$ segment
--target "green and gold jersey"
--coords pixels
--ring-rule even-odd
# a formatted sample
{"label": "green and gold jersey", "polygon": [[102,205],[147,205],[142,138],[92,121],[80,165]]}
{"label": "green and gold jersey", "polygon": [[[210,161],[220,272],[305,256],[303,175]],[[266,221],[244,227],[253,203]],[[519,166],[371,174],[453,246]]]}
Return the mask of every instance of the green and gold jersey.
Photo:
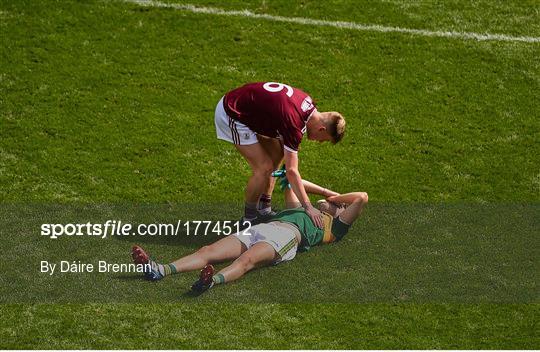
{"label": "green and gold jersey", "polygon": [[334,218],[329,214],[323,212],[324,227],[322,230],[316,226],[311,219],[308,214],[306,214],[303,208],[297,208],[295,209],[288,209],[280,212],[272,217],[271,221],[279,221],[293,224],[299,229],[302,239],[299,249],[301,251],[309,250],[312,246],[329,243],[341,240],[349,230],[350,225],[344,223],[338,218]]}

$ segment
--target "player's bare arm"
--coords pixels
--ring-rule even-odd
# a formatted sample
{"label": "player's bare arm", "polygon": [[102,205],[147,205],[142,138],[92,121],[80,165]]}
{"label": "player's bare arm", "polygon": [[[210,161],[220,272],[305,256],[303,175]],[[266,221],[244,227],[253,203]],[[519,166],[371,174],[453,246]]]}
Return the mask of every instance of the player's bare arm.
{"label": "player's bare arm", "polygon": [[321,213],[312,205],[302,182],[302,179],[298,170],[298,160],[297,153],[291,152],[287,150],[285,152],[285,161],[287,176],[290,185],[292,190],[297,197],[300,203],[317,227],[322,228],[323,225]]}
{"label": "player's bare arm", "polygon": [[310,194],[320,195],[326,198],[328,197],[335,196],[339,195],[339,193],[333,191],[327,188],[325,188],[307,180],[302,179],[302,182],[307,193]]}
{"label": "player's bare arm", "polygon": [[[326,201],[318,202],[318,209],[327,213],[335,217],[339,217],[341,221],[349,225],[351,225],[360,215],[364,207],[368,202],[368,194],[365,192],[353,192],[342,194],[336,192],[318,185],[307,180],[301,180],[307,193],[319,195],[326,197]],[[293,208],[298,203],[298,200],[295,194],[289,190],[286,190],[285,195],[286,204],[290,204]]]}
{"label": "player's bare arm", "polygon": [[[322,196],[328,199],[328,197],[339,195],[340,194],[336,192],[318,185],[310,181],[302,179],[302,181],[305,191],[309,194]],[[295,208],[302,207],[298,199],[294,193],[291,189],[284,189],[286,206],[288,208]],[[318,207],[320,211],[324,210]]]}
{"label": "player's bare arm", "polygon": [[331,196],[327,198],[328,201],[337,204],[347,204],[348,206],[338,215],[341,221],[349,225],[351,225],[358,218],[362,211],[364,207],[368,202],[368,194],[365,192],[353,192],[340,195]]}

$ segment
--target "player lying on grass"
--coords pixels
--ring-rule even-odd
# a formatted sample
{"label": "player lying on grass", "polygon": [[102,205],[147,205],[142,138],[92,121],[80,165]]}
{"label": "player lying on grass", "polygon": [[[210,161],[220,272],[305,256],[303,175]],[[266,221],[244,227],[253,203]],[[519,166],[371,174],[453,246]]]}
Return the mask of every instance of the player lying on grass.
{"label": "player lying on grass", "polygon": [[[135,245],[132,249],[132,256],[135,264],[150,264],[151,270],[144,274],[150,280],[159,280],[170,274],[198,270],[202,269],[199,278],[191,287],[194,292],[201,293],[215,285],[233,281],[238,279],[251,270],[258,267],[272,265],[291,260],[295,257],[297,251],[305,251],[316,245],[329,243],[341,240],[358,217],[368,200],[368,195],[364,192],[356,192],[344,194],[339,194],[321,187],[303,179],[303,185],[307,192],[327,197],[318,203],[319,209],[322,213],[324,225],[322,229],[316,226],[304,209],[300,207],[298,199],[290,188],[285,187],[285,198],[288,206],[293,208],[284,210],[275,215],[266,222],[254,226],[249,229],[248,234],[236,233],[219,240],[169,264],[161,264],[151,259],[141,247]],[[234,261],[229,265],[216,273],[212,264],[228,261]]]}

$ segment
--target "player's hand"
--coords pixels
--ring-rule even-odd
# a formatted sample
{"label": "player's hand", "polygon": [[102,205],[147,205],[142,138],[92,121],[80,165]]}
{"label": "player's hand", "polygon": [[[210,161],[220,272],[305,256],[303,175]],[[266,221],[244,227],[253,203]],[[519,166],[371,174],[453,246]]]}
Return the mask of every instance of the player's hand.
{"label": "player's hand", "polygon": [[314,223],[318,228],[323,228],[323,220],[321,212],[310,204],[305,209],[306,214],[308,214]]}
{"label": "player's hand", "polygon": [[339,195],[341,194],[337,193],[330,196],[328,196],[324,199],[326,199],[326,201],[330,202],[335,203],[335,198]]}

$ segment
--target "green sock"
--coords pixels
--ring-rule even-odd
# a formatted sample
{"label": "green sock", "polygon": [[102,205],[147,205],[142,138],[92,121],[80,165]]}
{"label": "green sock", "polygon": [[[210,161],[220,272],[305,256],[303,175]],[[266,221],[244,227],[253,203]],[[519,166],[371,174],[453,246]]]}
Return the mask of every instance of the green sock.
{"label": "green sock", "polygon": [[149,263],[151,266],[153,270],[157,270],[161,275],[166,276],[177,273],[176,267],[171,263],[172,264],[161,264],[153,260],[150,260]]}
{"label": "green sock", "polygon": [[165,276],[177,273],[176,267],[171,263],[170,264],[164,265],[163,266],[164,270],[164,274],[163,275]]}
{"label": "green sock", "polygon": [[224,274],[217,274],[212,277],[212,279],[214,284],[221,284],[225,283],[225,279],[223,275]]}

